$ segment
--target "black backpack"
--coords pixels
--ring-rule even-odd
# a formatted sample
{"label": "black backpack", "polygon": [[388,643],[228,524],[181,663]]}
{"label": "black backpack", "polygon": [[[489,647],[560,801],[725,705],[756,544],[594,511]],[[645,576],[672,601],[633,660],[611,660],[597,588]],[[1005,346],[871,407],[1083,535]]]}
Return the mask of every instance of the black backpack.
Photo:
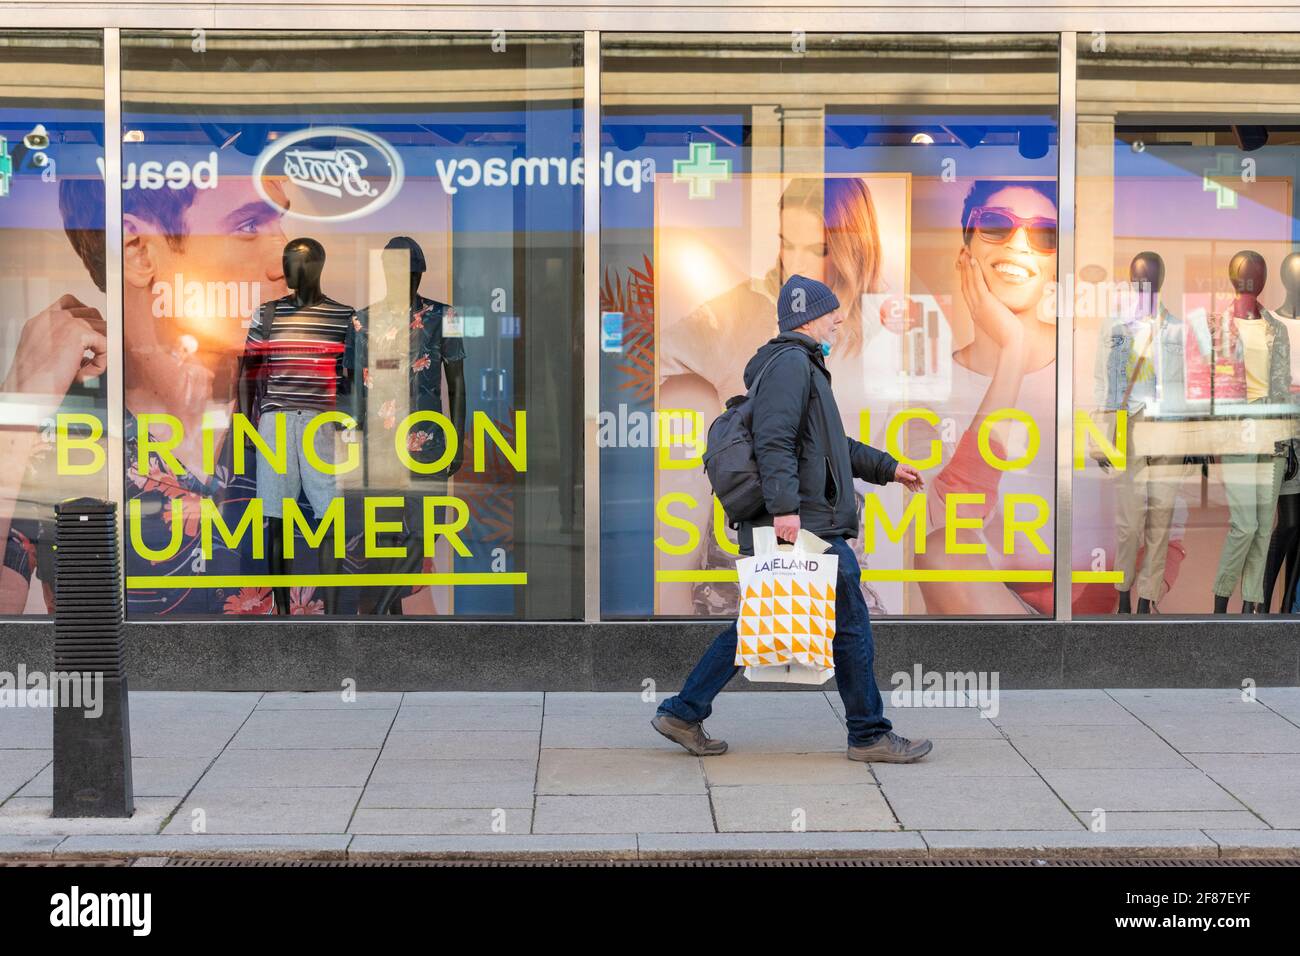
{"label": "black backpack", "polygon": [[734,396],[727,401],[725,409],[710,426],[707,438],[707,450],[703,457],[704,469],[732,528],[743,522],[753,520],[765,514],[766,508],[755,453],[752,425],[753,407],[752,398],[764,374],[780,354],[802,347],[794,345],[777,350],[760,369],[746,394]]}

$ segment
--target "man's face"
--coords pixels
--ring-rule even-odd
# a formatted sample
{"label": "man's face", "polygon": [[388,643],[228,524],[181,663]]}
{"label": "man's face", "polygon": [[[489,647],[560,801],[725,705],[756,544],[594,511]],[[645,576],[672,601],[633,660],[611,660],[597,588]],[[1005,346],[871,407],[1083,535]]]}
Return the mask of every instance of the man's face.
{"label": "man's face", "polygon": [[797,330],[818,342],[827,342],[834,345],[837,339],[839,330],[843,321],[842,311],[838,308],[807,323]]}
{"label": "man's face", "polygon": [[[287,240],[281,224],[283,212],[261,200],[247,177],[223,177],[216,188],[199,190],[185,215],[186,234],[176,250],[161,237],[152,245],[156,258],[149,321],[170,324],[170,333],[159,338],[192,343],[197,352],[236,354],[244,350],[249,316],[262,302],[288,294],[282,267],[282,252]],[[159,283],[169,284],[172,306],[169,314],[161,306]],[[277,203],[288,206],[280,186],[272,180],[265,186]]]}

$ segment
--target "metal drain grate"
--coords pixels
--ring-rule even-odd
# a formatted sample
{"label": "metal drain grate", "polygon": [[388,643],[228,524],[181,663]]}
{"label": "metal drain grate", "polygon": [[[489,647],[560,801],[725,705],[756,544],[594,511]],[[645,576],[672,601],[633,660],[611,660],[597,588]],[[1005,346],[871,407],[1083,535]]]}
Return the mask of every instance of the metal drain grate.
{"label": "metal drain grate", "polygon": [[792,859],[770,860],[727,859],[673,860],[549,860],[527,861],[493,860],[379,860],[371,862],[355,860],[254,860],[192,858],[169,858],[167,865],[187,867],[455,867],[496,868],[534,867],[637,867],[716,868],[720,867],[813,868],[954,867],[958,868],[1013,867],[1141,867],[1147,868],[1300,866],[1300,859],[1173,859],[1125,858],[1103,859],[1031,859],[1021,858],[987,859],[960,858],[840,859]]}

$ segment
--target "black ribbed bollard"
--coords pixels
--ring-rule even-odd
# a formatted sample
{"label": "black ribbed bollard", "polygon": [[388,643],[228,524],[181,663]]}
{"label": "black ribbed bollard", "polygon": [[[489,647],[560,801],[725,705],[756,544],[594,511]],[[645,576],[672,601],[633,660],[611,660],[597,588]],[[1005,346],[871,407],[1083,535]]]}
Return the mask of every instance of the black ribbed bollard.
{"label": "black ribbed bollard", "polygon": [[127,679],[124,670],[123,619],[115,503],[82,497],[56,505],[57,520],[55,594],[55,667],[49,684],[54,708],[53,815],[57,817],[130,817],[134,810],[131,770]]}

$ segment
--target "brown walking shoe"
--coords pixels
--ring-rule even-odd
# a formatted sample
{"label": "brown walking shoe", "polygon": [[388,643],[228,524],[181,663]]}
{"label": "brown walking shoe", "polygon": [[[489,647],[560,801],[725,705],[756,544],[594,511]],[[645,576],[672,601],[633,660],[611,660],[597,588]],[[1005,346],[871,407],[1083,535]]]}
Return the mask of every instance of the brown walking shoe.
{"label": "brown walking shoe", "polygon": [[681,746],[693,755],[700,756],[720,755],[727,751],[726,741],[711,739],[704,730],[701,722],[688,722],[666,714],[656,714],[651,723],[654,728],[665,737]]}
{"label": "brown walking shoe", "polygon": [[927,739],[911,740],[891,731],[883,735],[870,745],[864,746],[856,746],[850,745],[847,749],[847,757],[851,760],[866,762],[908,763],[918,761],[932,750],[932,742]]}

